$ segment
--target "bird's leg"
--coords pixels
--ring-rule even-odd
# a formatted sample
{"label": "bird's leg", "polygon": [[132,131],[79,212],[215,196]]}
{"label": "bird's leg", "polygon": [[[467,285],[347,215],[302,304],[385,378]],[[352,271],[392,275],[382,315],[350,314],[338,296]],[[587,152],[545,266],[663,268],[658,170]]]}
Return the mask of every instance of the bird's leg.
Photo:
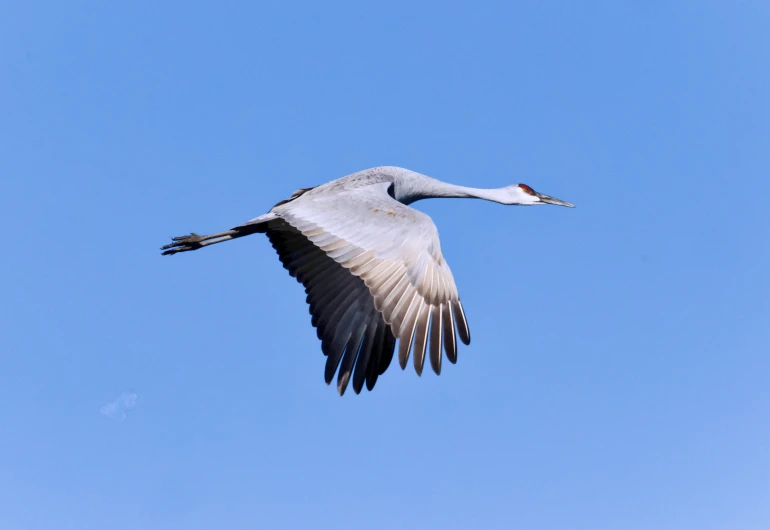
{"label": "bird's leg", "polygon": [[265,233],[268,229],[269,223],[278,218],[275,214],[270,212],[233,228],[227,231],[202,236],[194,233],[184,236],[171,238],[173,242],[162,247],[163,255],[171,255],[180,252],[184,252],[198,249],[207,246],[237,238],[257,233]]}
{"label": "bird's leg", "polygon": [[161,247],[162,255],[172,255],[176,253],[196,250],[203,247],[222,242],[245,235],[237,230],[227,231],[203,236],[193,233],[189,235],[172,238],[172,243],[165,245]]}

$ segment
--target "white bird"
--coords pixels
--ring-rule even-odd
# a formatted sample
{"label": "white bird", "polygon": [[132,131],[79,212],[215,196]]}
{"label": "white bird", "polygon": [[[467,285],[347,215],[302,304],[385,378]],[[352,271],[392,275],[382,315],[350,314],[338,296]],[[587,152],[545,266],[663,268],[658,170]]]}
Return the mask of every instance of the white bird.
{"label": "white bird", "polygon": [[456,329],[460,339],[466,345],[470,343],[470,331],[453,276],[442,254],[437,229],[429,216],[407,205],[428,198],[477,198],[508,205],[552,204],[573,207],[570,203],[536,192],[524,183],[497,189],[478,189],[449,184],[403,168],[386,166],[364,170],[312,188],[301,189],[263,215],[225,232],[177,237],[162,249],[166,255],[193,250],[255,233],[266,233],[285,268],[304,285],[312,319],[326,356],[325,381],[329,385],[337,372],[337,391],[343,395],[352,376],[354,392],[359,393],[364,383],[372,391],[378,377],[389,367],[398,338],[400,368],[405,369],[411,350],[416,373],[422,374],[426,351],[435,374],[440,374],[443,348],[449,361],[454,364],[457,359]]}

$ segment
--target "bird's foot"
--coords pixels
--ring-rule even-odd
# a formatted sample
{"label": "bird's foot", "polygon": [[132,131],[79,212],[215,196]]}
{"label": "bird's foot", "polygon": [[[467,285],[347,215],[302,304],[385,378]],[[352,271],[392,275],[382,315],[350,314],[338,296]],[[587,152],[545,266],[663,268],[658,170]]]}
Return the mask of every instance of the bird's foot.
{"label": "bird's foot", "polygon": [[205,237],[194,233],[189,234],[191,235],[176,237],[172,238],[172,243],[163,246],[160,250],[163,250],[162,255],[172,255],[176,253],[181,252],[196,250],[202,247],[201,242],[204,241]]}

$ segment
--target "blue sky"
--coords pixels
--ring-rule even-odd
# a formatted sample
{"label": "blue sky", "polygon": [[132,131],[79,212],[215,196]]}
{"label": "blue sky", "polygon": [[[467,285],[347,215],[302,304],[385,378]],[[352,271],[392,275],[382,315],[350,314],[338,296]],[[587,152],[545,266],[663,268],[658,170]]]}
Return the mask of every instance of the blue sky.
{"label": "blue sky", "polygon": [[[770,217],[767,206],[770,189],[770,9],[765,2],[327,2],[72,2],[0,2],[0,208],[5,253],[0,264],[0,416],[4,425],[0,456],[0,527],[6,530],[275,528],[708,529],[766,529],[770,523]],[[223,230],[260,214],[295,190],[385,163],[403,166],[453,183],[493,188],[521,181],[578,207],[513,208],[476,201],[424,201],[417,206],[434,218],[467,311],[474,340],[439,377],[391,366],[372,393],[339,395],[323,383],[323,358],[299,285],[284,272],[266,238],[260,235],[169,259],[157,251],[172,235]]]}

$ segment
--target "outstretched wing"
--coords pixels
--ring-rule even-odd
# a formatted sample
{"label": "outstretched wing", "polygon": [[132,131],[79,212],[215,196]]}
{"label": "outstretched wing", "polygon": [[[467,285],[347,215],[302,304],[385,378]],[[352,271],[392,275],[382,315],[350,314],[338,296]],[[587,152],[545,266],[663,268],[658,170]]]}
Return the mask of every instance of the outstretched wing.
{"label": "outstretched wing", "polygon": [[380,312],[375,309],[373,299],[362,279],[354,276],[294,228],[279,219],[268,224],[267,235],[285,268],[305,286],[313,324],[317,329],[318,338],[322,341],[322,350],[327,357],[325,372],[325,382],[330,384],[339,366],[337,386],[340,394],[344,394],[352,374],[354,391],[359,394],[365,381],[368,389],[372,390],[378,378],[388,367],[392,359],[396,340]]}
{"label": "outstretched wing", "polygon": [[[344,370],[351,370],[356,355],[368,360],[371,355],[362,341],[369,338],[365,330],[359,338],[360,327],[368,328],[374,317],[361,317],[371,311],[361,285],[366,287],[370,301],[399,342],[399,363],[404,368],[412,351],[415,370],[421,375],[427,351],[433,369],[438,375],[441,371],[442,345],[450,362],[457,362],[456,327],[462,343],[470,343],[470,333],[452,274],[442,255],[436,227],[428,216],[396,201],[388,193],[389,181],[354,187],[316,188],[289,202],[275,207],[272,211],[348,273],[346,277],[338,271],[319,282],[318,288],[306,287],[320,309],[311,308],[315,323],[319,323],[319,337],[333,328],[334,335],[327,352],[327,381],[330,361],[342,355],[342,350],[354,352],[347,363],[347,352],[342,359],[341,378]],[[322,333],[320,324],[327,326]]]}

